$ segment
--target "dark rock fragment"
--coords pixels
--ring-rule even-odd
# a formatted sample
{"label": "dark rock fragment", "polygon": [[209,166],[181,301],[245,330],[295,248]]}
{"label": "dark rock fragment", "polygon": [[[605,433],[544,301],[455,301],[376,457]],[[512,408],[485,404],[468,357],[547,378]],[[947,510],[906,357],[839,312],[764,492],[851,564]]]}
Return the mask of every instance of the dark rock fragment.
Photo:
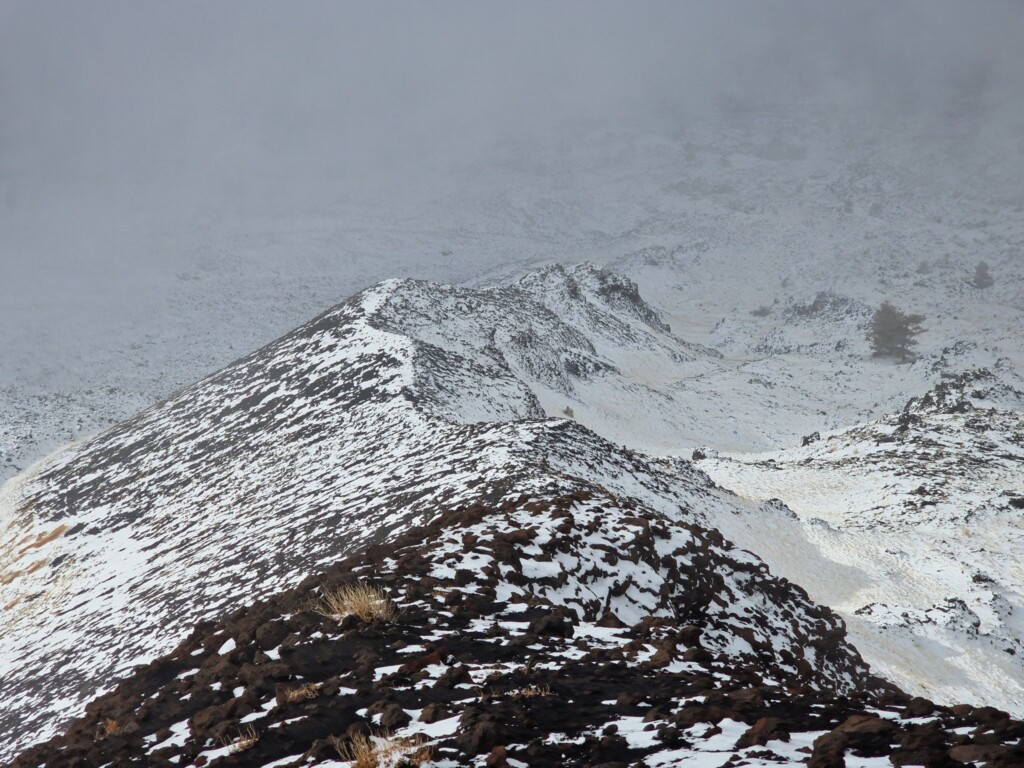
{"label": "dark rock fragment", "polygon": [[1001,757],[1007,752],[1007,748],[1002,745],[992,745],[971,744],[955,746],[949,749],[948,754],[950,758],[961,763],[972,763],[993,761]]}
{"label": "dark rock fragment", "polygon": [[284,622],[278,621],[271,621],[261,626],[256,630],[255,637],[256,644],[259,649],[265,651],[275,648],[281,644],[284,639],[289,633],[289,628]]}
{"label": "dark rock fragment", "polygon": [[627,627],[612,611],[606,611],[597,622],[597,626],[604,628],[619,629],[623,629]]}
{"label": "dark rock fragment", "polygon": [[491,750],[486,759],[485,764],[486,768],[508,768],[507,755],[507,749],[503,746],[496,746]]}
{"label": "dark rock fragment", "polygon": [[565,614],[561,612],[553,612],[534,619],[529,623],[529,631],[534,634],[539,635],[550,635],[561,637],[569,638],[573,637],[575,631],[573,626],[566,618]]}
{"label": "dark rock fragment", "polygon": [[849,738],[844,732],[832,731],[816,738],[813,743],[812,754],[808,762],[808,768],[845,768],[845,761],[844,757],[845,751],[849,744]]}
{"label": "dark rock fragment", "polygon": [[763,746],[773,740],[790,741],[790,734],[787,724],[779,718],[771,717],[762,717],[756,721],[753,726],[740,736],[735,745],[738,750],[754,746]]}
{"label": "dark rock fragment", "polygon": [[440,704],[436,702],[432,702],[423,708],[419,716],[421,722],[429,724],[445,718],[449,716],[448,711]]}
{"label": "dark rock fragment", "polygon": [[924,717],[930,715],[935,711],[935,704],[929,700],[922,697],[914,697],[906,706],[904,710],[904,718],[919,717]]}
{"label": "dark rock fragment", "polygon": [[501,741],[501,732],[496,722],[489,720],[477,721],[472,727],[458,735],[456,741],[459,748],[468,755],[482,754],[491,750]]}

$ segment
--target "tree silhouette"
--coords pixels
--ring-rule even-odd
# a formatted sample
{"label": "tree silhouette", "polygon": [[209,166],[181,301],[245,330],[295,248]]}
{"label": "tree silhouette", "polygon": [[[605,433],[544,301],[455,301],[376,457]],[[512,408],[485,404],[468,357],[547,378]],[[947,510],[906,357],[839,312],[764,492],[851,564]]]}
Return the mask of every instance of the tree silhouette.
{"label": "tree silhouette", "polygon": [[898,357],[902,363],[915,359],[911,349],[916,343],[915,337],[923,330],[919,324],[925,319],[922,315],[905,314],[887,301],[881,304],[874,314],[869,332],[869,337],[876,357],[883,356]]}
{"label": "tree silhouette", "polygon": [[994,280],[989,271],[989,267],[985,261],[980,261],[977,266],[973,282],[973,285],[978,288],[988,288],[994,284]]}

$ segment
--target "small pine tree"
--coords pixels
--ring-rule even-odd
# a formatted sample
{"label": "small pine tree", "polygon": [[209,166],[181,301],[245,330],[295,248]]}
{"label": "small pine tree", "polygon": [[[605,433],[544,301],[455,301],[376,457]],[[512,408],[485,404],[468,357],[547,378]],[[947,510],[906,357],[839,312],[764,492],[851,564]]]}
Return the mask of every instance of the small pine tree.
{"label": "small pine tree", "polygon": [[973,282],[974,286],[982,289],[990,287],[994,284],[994,280],[989,271],[989,267],[985,261],[980,261],[977,265]]}
{"label": "small pine tree", "polygon": [[902,312],[887,301],[881,304],[874,314],[869,332],[869,337],[876,357],[885,356],[898,357],[902,363],[915,359],[911,349],[916,343],[915,337],[923,330],[920,325],[924,321],[924,316],[913,314],[909,315]]}

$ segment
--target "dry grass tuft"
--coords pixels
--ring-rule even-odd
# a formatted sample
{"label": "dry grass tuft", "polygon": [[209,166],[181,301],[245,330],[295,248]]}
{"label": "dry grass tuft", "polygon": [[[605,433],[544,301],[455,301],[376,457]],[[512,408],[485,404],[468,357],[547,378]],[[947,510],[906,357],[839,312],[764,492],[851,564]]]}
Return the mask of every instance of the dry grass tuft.
{"label": "dry grass tuft", "polygon": [[97,740],[102,740],[119,733],[121,729],[119,722],[117,720],[107,718],[97,728],[97,732],[96,736]]}
{"label": "dry grass tuft", "polygon": [[409,737],[394,737],[385,731],[378,735],[363,736],[358,735],[346,740],[335,736],[331,740],[341,759],[353,763],[352,768],[392,768],[399,765],[416,767],[433,760],[434,750],[432,746],[425,744],[426,737],[420,734]]}
{"label": "dry grass tuft", "polygon": [[235,739],[222,742],[223,746],[228,747],[230,754],[243,752],[253,747],[260,740],[260,734],[256,731],[255,726],[250,724],[239,730],[239,736]]}
{"label": "dry grass tuft", "polygon": [[517,699],[549,696],[553,694],[549,685],[530,685],[511,692],[511,697]]}
{"label": "dry grass tuft", "polygon": [[322,615],[339,620],[348,615],[354,615],[364,621],[382,620],[393,621],[397,619],[399,614],[398,609],[381,588],[362,583],[330,589],[322,587],[320,600],[315,604],[315,610]]}
{"label": "dry grass tuft", "polygon": [[293,703],[315,698],[318,694],[322,686],[322,683],[308,683],[288,690],[283,693],[283,697],[286,702]]}
{"label": "dry grass tuft", "polygon": [[351,761],[354,768],[379,768],[379,757],[376,752],[375,743],[371,737],[358,735],[347,740],[333,736],[331,740],[342,760]]}

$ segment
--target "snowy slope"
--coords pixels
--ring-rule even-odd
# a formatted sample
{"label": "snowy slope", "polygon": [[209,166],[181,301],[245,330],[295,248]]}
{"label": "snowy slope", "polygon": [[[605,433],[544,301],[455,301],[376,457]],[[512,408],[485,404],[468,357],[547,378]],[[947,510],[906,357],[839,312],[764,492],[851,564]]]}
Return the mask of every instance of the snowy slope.
{"label": "snowy slope", "polygon": [[[620,394],[632,385],[620,367],[644,355],[665,357],[684,366],[709,364],[717,355],[674,339],[626,280],[590,267],[546,271],[503,289],[464,291],[409,281],[391,281],[366,291],[270,345],[114,428],[57,454],[4,488],[0,631],[4,638],[0,692],[8,751],[52,732],[116,675],[175,646],[188,626],[278,590],[345,555],[431,519],[441,505],[448,507],[596,487],[695,526],[731,502],[683,460],[658,460],[618,447],[569,419],[547,419],[533,390],[566,398],[600,385]],[[821,632],[808,630],[787,646],[775,620],[754,619],[775,605],[756,596],[774,582],[751,556],[738,552],[722,577],[731,594],[717,594],[713,602],[761,635],[760,644],[789,658]],[[844,688],[851,680],[841,662],[834,671],[815,663],[821,683]],[[722,650],[742,655],[748,643],[721,639]],[[704,548],[729,547],[710,531]],[[532,325],[537,334],[528,343],[514,333]],[[741,595],[762,607],[732,607]],[[555,301],[573,308],[557,314],[546,307]]]}
{"label": "snowy slope", "polygon": [[[743,425],[725,444],[756,432],[779,439],[779,424],[800,408],[811,427],[814,384],[796,377],[797,363],[824,368],[835,363],[833,338],[864,325],[864,306],[829,294],[782,312],[779,339],[805,337],[795,353],[766,351],[745,361],[678,338],[623,277],[589,266],[550,268],[479,288],[457,288],[416,281],[390,281],[365,292],[261,350],[91,440],[63,451],[5,487],[2,597],[4,693],[30,738],[48,733],[115,674],[168,649],[191,623],[283,587],[296,577],[430,516],[438,504],[468,503],[593,483],[669,515],[719,529],[846,616],[867,659],[909,690],[950,701],[974,698],[1019,711],[1021,674],[1012,609],[1018,599],[1016,578],[999,574],[1020,552],[1013,512],[990,516],[994,556],[949,544],[953,522],[904,546],[906,523],[908,509],[920,509],[921,472],[932,470],[948,480],[940,494],[957,511],[963,504],[962,463],[1015,440],[1013,365],[1007,358],[992,365],[1000,380],[985,390],[1001,410],[994,424],[1008,434],[994,443],[956,414],[937,413],[929,430],[953,429],[959,460],[935,465],[929,437],[883,454],[907,495],[894,505],[890,493],[865,497],[864,484],[876,484],[879,467],[862,461],[852,481],[824,454],[821,477],[808,483],[804,463],[763,489],[766,460],[704,462],[719,484],[752,499],[783,498],[801,513],[827,518],[817,507],[801,507],[798,492],[818,487],[818,504],[873,513],[874,529],[851,531],[848,545],[835,545],[827,528],[750,517],[747,503],[719,490],[683,459],[657,458],[619,447],[623,444],[678,454],[720,440],[722,424]],[[909,367],[874,361],[861,348],[837,350],[851,361],[849,378],[864,388],[879,369],[901,374],[893,389],[943,380],[964,363],[989,359],[996,352],[963,342],[931,352]],[[889,434],[884,422],[850,430],[850,441]],[[925,561],[940,579],[898,575]],[[939,663],[920,665],[922,637]],[[869,498],[862,507],[842,501],[845,493]],[[983,501],[1002,494],[1003,472]],[[583,425],[557,418],[567,406]],[[119,632],[127,614],[138,633]],[[867,577],[848,570],[868,561]],[[55,669],[71,669],[57,681]]]}
{"label": "snowy slope", "polygon": [[727,537],[758,552],[775,570],[806,586],[814,598],[837,609],[847,620],[856,643],[877,670],[903,687],[940,700],[981,699],[1018,712],[1024,705],[1024,623],[1024,584],[1019,567],[1024,541],[1020,524],[1024,502],[1024,393],[1014,372],[1005,368],[971,372],[949,379],[922,397],[911,399],[902,410],[873,423],[828,433],[806,446],[766,454],[726,456],[699,462],[717,482],[758,503],[780,498],[789,509],[771,502],[715,522]]}
{"label": "snowy slope", "polygon": [[[958,764],[997,760],[1005,767],[1020,759],[1022,724],[991,708],[946,708],[874,687],[841,639],[841,630],[826,611],[810,608],[792,588],[765,577],[758,563],[689,526],[593,488],[551,498],[531,497],[444,511],[430,522],[351,557],[285,591],[198,628],[171,653],[137,670],[113,691],[95,700],[64,735],[24,753],[15,768],[142,763],[151,766],[357,766],[345,747],[367,736],[378,747],[378,768],[398,768],[404,756],[423,766],[575,766],[620,764],[718,766],[738,761],[751,766],[841,764],[866,768],[892,764]],[[376,587],[379,617],[311,610],[336,589],[356,585]],[[860,691],[807,687],[807,681],[838,673],[858,682]]]}
{"label": "snowy slope", "polygon": [[[35,196],[51,208],[0,207],[0,226],[8,254],[70,250],[76,264],[119,253],[122,267],[97,295],[81,295],[78,274],[55,274],[48,260],[39,258],[37,283],[51,289],[0,301],[0,479],[12,475],[64,443],[115,423],[269,341],[360,289],[392,276],[409,276],[440,281],[495,282],[495,276],[550,261],[613,264],[636,282],[681,338],[714,347],[728,356],[765,358],[742,375],[698,380],[676,398],[675,407],[708,427],[698,443],[729,450],[767,450],[815,430],[874,419],[931,385],[917,377],[851,377],[846,368],[862,368],[848,358],[765,357],[733,342],[772,333],[787,306],[809,304],[826,290],[873,306],[884,297],[929,317],[924,344],[938,350],[958,339],[1005,346],[1017,366],[1024,364],[1019,331],[1024,303],[1024,222],[1020,184],[1024,159],[1019,130],[939,131],[933,121],[839,121],[831,110],[703,114],[688,110],[642,130],[573,125],[560,133],[487,145],[472,162],[444,169],[444,183],[425,185],[398,174],[352,190],[327,178],[313,188],[289,178],[266,199],[236,188],[188,213],[136,222],[138,229],[88,243],[52,225],[73,210],[85,220],[106,221],[91,188]],[[737,386],[734,421],[690,403]],[[981,292],[967,283],[980,259],[990,264],[996,285]],[[744,408],[746,393],[781,409],[777,423],[760,424],[760,406]],[[749,315],[763,305],[777,310],[766,318]]]}
{"label": "snowy slope", "polygon": [[[77,368],[33,377],[22,372],[49,344],[16,338],[0,372],[0,462],[10,475],[48,449],[120,419],[380,275],[380,254],[402,253],[402,273],[457,275],[462,254],[493,270],[460,288],[407,280],[386,283],[245,360],[18,478],[2,492],[0,578],[5,664],[17,667],[12,687],[58,666],[68,647],[95,661],[98,678],[170,646],[158,631],[123,640],[107,631],[126,604],[141,626],[156,627],[165,603],[151,576],[169,584],[168,635],[233,603],[240,584],[256,596],[369,540],[344,522],[358,514],[386,528],[421,519],[436,501],[488,498],[580,477],[667,513],[678,507],[759,555],[847,617],[865,656],[915,693],[999,702],[1019,713],[1021,670],[1011,607],[1016,604],[1017,520],[1018,406],[1001,395],[973,415],[922,411],[906,438],[891,442],[905,403],[970,370],[987,368],[1011,389],[1024,362],[1024,230],[1017,172],[1024,153],[994,136],[950,137],[947,144],[920,143],[913,130],[778,116],[711,126],[696,120],[656,135],[597,132],[560,144],[521,147],[464,173],[478,180],[500,167],[501,189],[481,181],[395,211],[390,193],[364,211],[355,204],[277,219],[221,211],[229,224],[216,242],[209,221],[188,237],[158,233],[149,245],[189,251],[193,266],[176,277],[169,307],[132,316],[102,346],[76,345]],[[872,358],[865,339],[868,314],[883,298],[928,317],[914,364]],[[728,459],[701,464],[739,497],[729,500],[683,461],[624,450],[688,458],[695,447],[729,452]],[[586,266],[527,270],[533,263],[587,257],[634,279],[659,316],[637,304],[629,282]],[[92,695],[95,684],[70,674],[64,699],[44,685],[38,697],[63,714]],[[991,265],[996,285],[982,291],[968,282],[981,258]],[[207,566],[210,547],[232,551],[215,579]],[[568,407],[582,426],[553,421]],[[93,631],[83,638],[72,626],[78,614]],[[816,431],[827,437],[804,448],[793,447]],[[772,498],[782,498],[803,520],[793,520]],[[277,515],[287,522],[276,532],[262,526]],[[288,275],[278,267],[282,253],[295,261]],[[114,637],[116,653],[95,656]],[[37,671],[23,662],[47,657]]]}
{"label": "snowy slope", "polygon": [[[389,327],[462,360],[485,361],[490,367],[486,374],[496,381],[508,376],[527,385],[547,413],[562,416],[567,408],[580,423],[598,425],[603,437],[624,443],[640,432],[666,436],[665,448],[679,444],[667,434],[689,433],[691,426],[666,386],[680,378],[700,376],[719,367],[719,353],[681,340],[640,297],[635,285],[620,275],[585,264],[566,267],[558,265],[530,273],[509,283],[479,290],[424,284],[403,285],[402,300],[392,302],[384,315]],[[476,417],[464,398],[473,389],[448,386],[454,400],[442,411],[452,418],[472,420]],[[445,386],[443,382],[433,382],[432,391]]]}

